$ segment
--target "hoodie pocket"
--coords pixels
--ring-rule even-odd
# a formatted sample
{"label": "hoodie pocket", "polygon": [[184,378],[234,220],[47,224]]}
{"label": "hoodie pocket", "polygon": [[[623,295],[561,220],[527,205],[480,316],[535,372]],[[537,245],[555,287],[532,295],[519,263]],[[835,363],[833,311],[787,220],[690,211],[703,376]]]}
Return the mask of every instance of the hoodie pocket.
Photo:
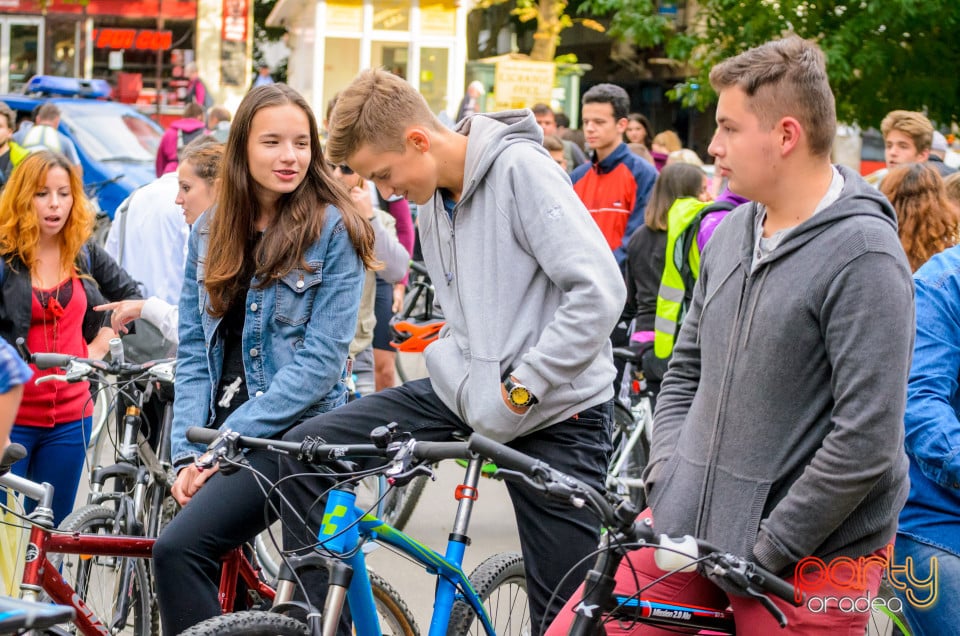
{"label": "hoodie pocket", "polygon": [[703,538],[744,556],[750,557],[757,537],[764,509],[768,499],[772,482],[738,475],[718,466],[711,483],[711,491],[709,499],[709,515],[705,516],[702,531]]}
{"label": "hoodie pocket", "polygon": [[531,407],[525,414],[514,413],[506,404],[503,397],[499,362],[473,359],[471,363],[467,378],[461,389],[458,402],[467,424],[476,431],[501,442],[512,440],[522,433],[521,421],[534,413],[536,406]]}

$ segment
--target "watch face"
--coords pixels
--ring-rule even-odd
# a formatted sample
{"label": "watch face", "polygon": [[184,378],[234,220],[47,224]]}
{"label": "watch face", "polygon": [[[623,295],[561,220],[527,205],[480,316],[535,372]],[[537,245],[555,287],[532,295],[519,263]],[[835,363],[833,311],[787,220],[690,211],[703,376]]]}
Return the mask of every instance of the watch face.
{"label": "watch face", "polygon": [[528,404],[530,400],[530,393],[525,387],[519,386],[515,386],[511,389],[510,398],[514,405],[519,406],[524,406]]}

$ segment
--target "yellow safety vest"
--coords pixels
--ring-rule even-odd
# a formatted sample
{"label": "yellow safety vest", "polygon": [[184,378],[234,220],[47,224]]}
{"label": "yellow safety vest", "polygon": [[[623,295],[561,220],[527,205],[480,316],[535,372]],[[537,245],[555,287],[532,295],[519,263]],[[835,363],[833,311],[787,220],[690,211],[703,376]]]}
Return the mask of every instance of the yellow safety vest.
{"label": "yellow safety vest", "polygon": [[29,150],[12,141],[9,142],[10,150],[10,156],[11,162],[14,167],[18,166],[30,153]]}
{"label": "yellow safety vest", "polygon": [[686,291],[681,271],[686,257],[695,279],[699,275],[700,253],[696,240],[690,241],[690,246],[681,246],[681,251],[676,251],[678,240],[697,217],[701,210],[710,204],[691,197],[684,197],[676,200],[668,211],[667,245],[663,271],[656,306],[654,352],[658,358],[665,359],[671,356],[679,326],[682,319],[681,313]]}

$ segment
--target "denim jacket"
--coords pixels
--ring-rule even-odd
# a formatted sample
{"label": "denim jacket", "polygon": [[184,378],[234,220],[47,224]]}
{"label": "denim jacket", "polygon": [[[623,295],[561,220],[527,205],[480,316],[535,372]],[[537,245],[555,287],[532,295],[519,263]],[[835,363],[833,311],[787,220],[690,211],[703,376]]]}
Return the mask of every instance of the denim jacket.
{"label": "denim jacket", "polygon": [[905,447],[910,460],[910,495],[900,516],[898,532],[960,555],[960,424],[960,299],[960,247],[952,247],[934,256],[915,272],[917,332],[908,387],[905,420]]}
{"label": "denim jacket", "polygon": [[[242,335],[243,359],[249,399],[229,416],[224,426],[247,436],[272,437],[304,419],[345,403],[347,394],[343,381],[348,348],[356,327],[364,270],[336,208],[327,206],[324,227],[318,240],[307,248],[304,261],[316,271],[294,268],[280,279],[259,289],[255,277],[246,295],[246,313]],[[185,432],[189,426],[208,426],[214,419],[215,396],[223,367],[223,342],[217,330],[221,320],[208,314],[208,295],[204,285],[204,264],[209,238],[209,213],[205,213],[195,224],[189,240],[189,251],[179,309],[180,317],[175,406],[172,433],[172,459],[176,463],[201,455],[205,447],[186,441]]]}

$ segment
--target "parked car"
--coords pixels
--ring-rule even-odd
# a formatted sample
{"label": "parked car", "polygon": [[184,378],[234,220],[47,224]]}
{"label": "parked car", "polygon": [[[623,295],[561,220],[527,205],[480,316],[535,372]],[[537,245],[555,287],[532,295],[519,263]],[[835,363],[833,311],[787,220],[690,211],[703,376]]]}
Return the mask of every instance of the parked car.
{"label": "parked car", "polygon": [[[109,101],[110,87],[104,80],[85,80],[48,76],[35,76],[25,85],[23,93],[0,95],[0,99],[17,112],[18,120],[29,119],[36,106],[46,101],[54,102],[61,111],[60,131],[73,141],[81,162],[85,189],[106,217],[111,220],[116,209],[135,189],[155,179],[155,158],[163,131],[160,126],[128,104]],[[108,224],[101,221],[99,231]]]}

